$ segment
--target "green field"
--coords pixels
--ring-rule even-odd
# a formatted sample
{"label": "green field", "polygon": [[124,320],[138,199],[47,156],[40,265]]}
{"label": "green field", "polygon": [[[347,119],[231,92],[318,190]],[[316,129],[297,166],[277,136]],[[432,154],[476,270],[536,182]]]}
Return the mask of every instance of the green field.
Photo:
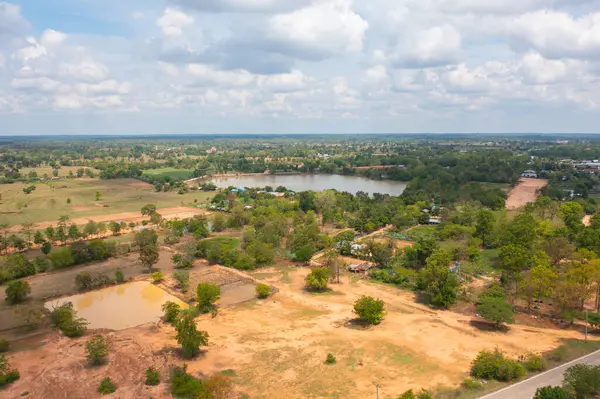
{"label": "green field", "polygon": [[[45,167],[29,168],[24,168],[20,169],[21,176],[27,176],[30,171],[35,171],[40,179],[46,175],[49,177],[53,177],[53,168],[49,166]],[[73,166],[62,166],[58,171],[58,177],[67,177],[71,170],[75,176],[76,175],[77,170],[81,168],[85,169],[89,169],[93,171],[97,175],[101,173],[101,171],[97,169],[89,167]]]}
{"label": "green field", "polygon": [[157,178],[168,177],[174,180],[185,180],[189,179],[193,177],[193,170],[170,168],[160,168],[158,169],[150,169],[144,171],[144,175],[155,177]]}
{"label": "green field", "polygon": [[[117,213],[138,211],[146,204],[151,203],[156,204],[158,208],[167,208],[181,206],[189,206],[205,204],[212,194],[200,191],[194,191],[181,195],[174,192],[156,192],[151,185],[132,179],[99,180],[95,179],[71,179],[37,183],[35,191],[28,195],[22,191],[28,184],[19,183],[0,185],[0,224],[16,225],[26,223],[36,223],[46,221],[54,221],[63,215],[68,215],[71,219],[101,215],[108,215]],[[99,191],[102,195],[100,200],[96,202],[95,195]],[[71,203],[66,202],[70,197]]]}

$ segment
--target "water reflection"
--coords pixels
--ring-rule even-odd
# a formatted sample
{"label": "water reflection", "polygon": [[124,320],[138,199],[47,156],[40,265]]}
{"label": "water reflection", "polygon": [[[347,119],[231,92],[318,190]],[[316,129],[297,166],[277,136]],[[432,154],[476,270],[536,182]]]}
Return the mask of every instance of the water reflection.
{"label": "water reflection", "polygon": [[167,301],[174,301],[184,308],[188,308],[187,304],[147,281],[140,281],[106,288],[46,302],[45,307],[50,310],[67,302],[72,302],[79,316],[85,318],[89,323],[88,327],[92,329],[103,328],[118,330],[132,327],[150,322],[158,321],[162,314],[161,306]]}

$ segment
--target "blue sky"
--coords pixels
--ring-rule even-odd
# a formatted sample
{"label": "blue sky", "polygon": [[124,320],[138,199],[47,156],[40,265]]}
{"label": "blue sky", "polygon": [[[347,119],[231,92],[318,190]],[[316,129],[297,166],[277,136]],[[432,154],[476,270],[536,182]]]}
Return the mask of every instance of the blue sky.
{"label": "blue sky", "polygon": [[368,0],[104,0],[0,1],[0,135],[40,134],[215,133],[491,132],[599,132],[600,121],[600,0]]}

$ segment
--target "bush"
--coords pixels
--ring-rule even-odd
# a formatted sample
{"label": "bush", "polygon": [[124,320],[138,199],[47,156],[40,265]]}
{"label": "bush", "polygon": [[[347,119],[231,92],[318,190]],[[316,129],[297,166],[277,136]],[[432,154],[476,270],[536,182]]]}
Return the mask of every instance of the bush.
{"label": "bush", "polygon": [[466,389],[471,390],[475,390],[480,389],[484,386],[481,382],[481,381],[470,378],[468,378],[463,381],[462,386]]}
{"label": "bush", "polygon": [[174,279],[179,282],[179,286],[182,292],[187,292],[189,288],[189,272],[185,271],[175,271],[174,275]]}
{"label": "bush", "polygon": [[0,339],[0,353],[6,352],[9,350],[10,346],[10,342],[4,339]]}
{"label": "bush", "polygon": [[151,275],[151,277],[154,283],[158,283],[162,281],[164,279],[164,275],[162,272],[158,271],[157,272],[153,272]]}
{"label": "bush", "polygon": [[91,365],[100,365],[104,363],[108,355],[108,346],[102,336],[98,335],[92,338],[86,343],[85,348],[86,352],[86,356]]}
{"label": "bush", "polygon": [[119,269],[118,268],[115,272],[115,282],[118,284],[124,283],[124,281],[125,281],[123,272]]}
{"label": "bush", "polygon": [[354,307],[354,313],[358,315],[362,319],[367,320],[370,324],[375,325],[379,324],[383,318],[385,314],[385,305],[383,301],[378,299],[373,298],[368,296],[363,296],[355,302]]}
{"label": "bush", "polygon": [[566,390],[561,387],[545,386],[547,387],[542,387],[537,389],[533,399],[569,399],[571,398],[569,394]]}
{"label": "bush", "polygon": [[145,372],[146,377],[145,384],[151,386],[155,386],[160,384],[160,375],[158,371],[153,367],[149,367]]}
{"label": "bush", "polygon": [[514,360],[506,359],[503,353],[497,349],[493,351],[481,351],[473,362],[472,364],[470,373],[472,377],[490,380],[509,381],[521,378],[525,375],[525,369],[522,364]]}
{"label": "bush", "polygon": [[70,301],[53,309],[51,313],[51,320],[55,327],[57,327],[62,331],[64,335],[71,338],[83,335],[87,329],[87,322],[85,319],[77,317],[76,311],[73,309],[73,305]]}
{"label": "bush", "polygon": [[324,363],[330,365],[336,364],[337,361],[335,357],[332,353],[328,353],[327,357]]}
{"label": "bush", "polygon": [[323,291],[327,288],[327,284],[329,280],[329,270],[326,268],[314,268],[311,272],[305,279],[305,284],[307,289],[319,291]]}
{"label": "bush", "polygon": [[433,399],[432,395],[429,391],[425,390],[421,390],[417,395],[415,395],[412,389],[407,391],[400,395],[397,399]]}
{"label": "bush", "polygon": [[522,358],[521,362],[527,371],[532,372],[539,372],[545,370],[547,367],[547,363],[545,359],[541,356],[531,353]]}
{"label": "bush", "polygon": [[108,394],[113,393],[115,392],[117,388],[114,382],[108,377],[105,377],[101,382],[98,388],[98,392],[104,395],[104,394]]}
{"label": "bush", "polygon": [[163,321],[164,321],[173,325],[176,324],[181,311],[181,306],[176,303],[171,301],[167,301],[162,305],[162,309],[164,313],[163,317]]}
{"label": "bush", "polygon": [[0,355],[0,388],[8,385],[18,380],[20,376],[19,372],[15,369],[11,369],[7,359],[4,355]]}
{"label": "bush", "polygon": [[5,299],[7,303],[12,305],[20,303],[24,301],[27,296],[31,291],[31,289],[28,282],[21,280],[16,280],[8,282],[5,292]]}
{"label": "bush", "polygon": [[266,284],[258,284],[255,288],[258,298],[263,299],[268,297],[271,293],[271,287]]}
{"label": "bush", "polygon": [[86,271],[81,271],[83,272],[78,273],[75,278],[75,283],[78,289],[82,291],[87,290],[89,290],[93,288],[93,279],[92,274]]}
{"label": "bush", "polygon": [[170,386],[171,393],[174,397],[184,399],[193,399],[210,397],[208,389],[202,380],[195,378],[187,373],[187,366],[185,365],[182,367],[172,367],[170,374]]}
{"label": "bush", "polygon": [[577,364],[568,368],[564,375],[563,387],[573,396],[578,399],[589,398],[594,397],[600,393],[600,366],[594,366],[581,364]]}
{"label": "bush", "polygon": [[220,286],[216,284],[212,283],[199,283],[197,287],[197,292],[198,308],[202,313],[207,313],[214,309],[215,307],[214,303],[220,298],[221,290]]}

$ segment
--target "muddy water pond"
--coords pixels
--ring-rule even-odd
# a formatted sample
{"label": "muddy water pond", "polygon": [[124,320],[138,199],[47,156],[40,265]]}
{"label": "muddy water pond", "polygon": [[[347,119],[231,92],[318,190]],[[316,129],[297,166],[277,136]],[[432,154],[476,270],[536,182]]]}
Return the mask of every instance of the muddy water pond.
{"label": "muddy water pond", "polygon": [[177,302],[182,308],[188,308],[187,304],[158,287],[146,281],[139,281],[114,286],[98,290],[52,300],[45,303],[45,307],[50,310],[67,302],[72,302],[75,310],[78,312],[78,316],[85,318],[89,323],[88,328],[93,329],[105,329],[120,330],[159,320],[163,313],[161,307],[167,301]]}

